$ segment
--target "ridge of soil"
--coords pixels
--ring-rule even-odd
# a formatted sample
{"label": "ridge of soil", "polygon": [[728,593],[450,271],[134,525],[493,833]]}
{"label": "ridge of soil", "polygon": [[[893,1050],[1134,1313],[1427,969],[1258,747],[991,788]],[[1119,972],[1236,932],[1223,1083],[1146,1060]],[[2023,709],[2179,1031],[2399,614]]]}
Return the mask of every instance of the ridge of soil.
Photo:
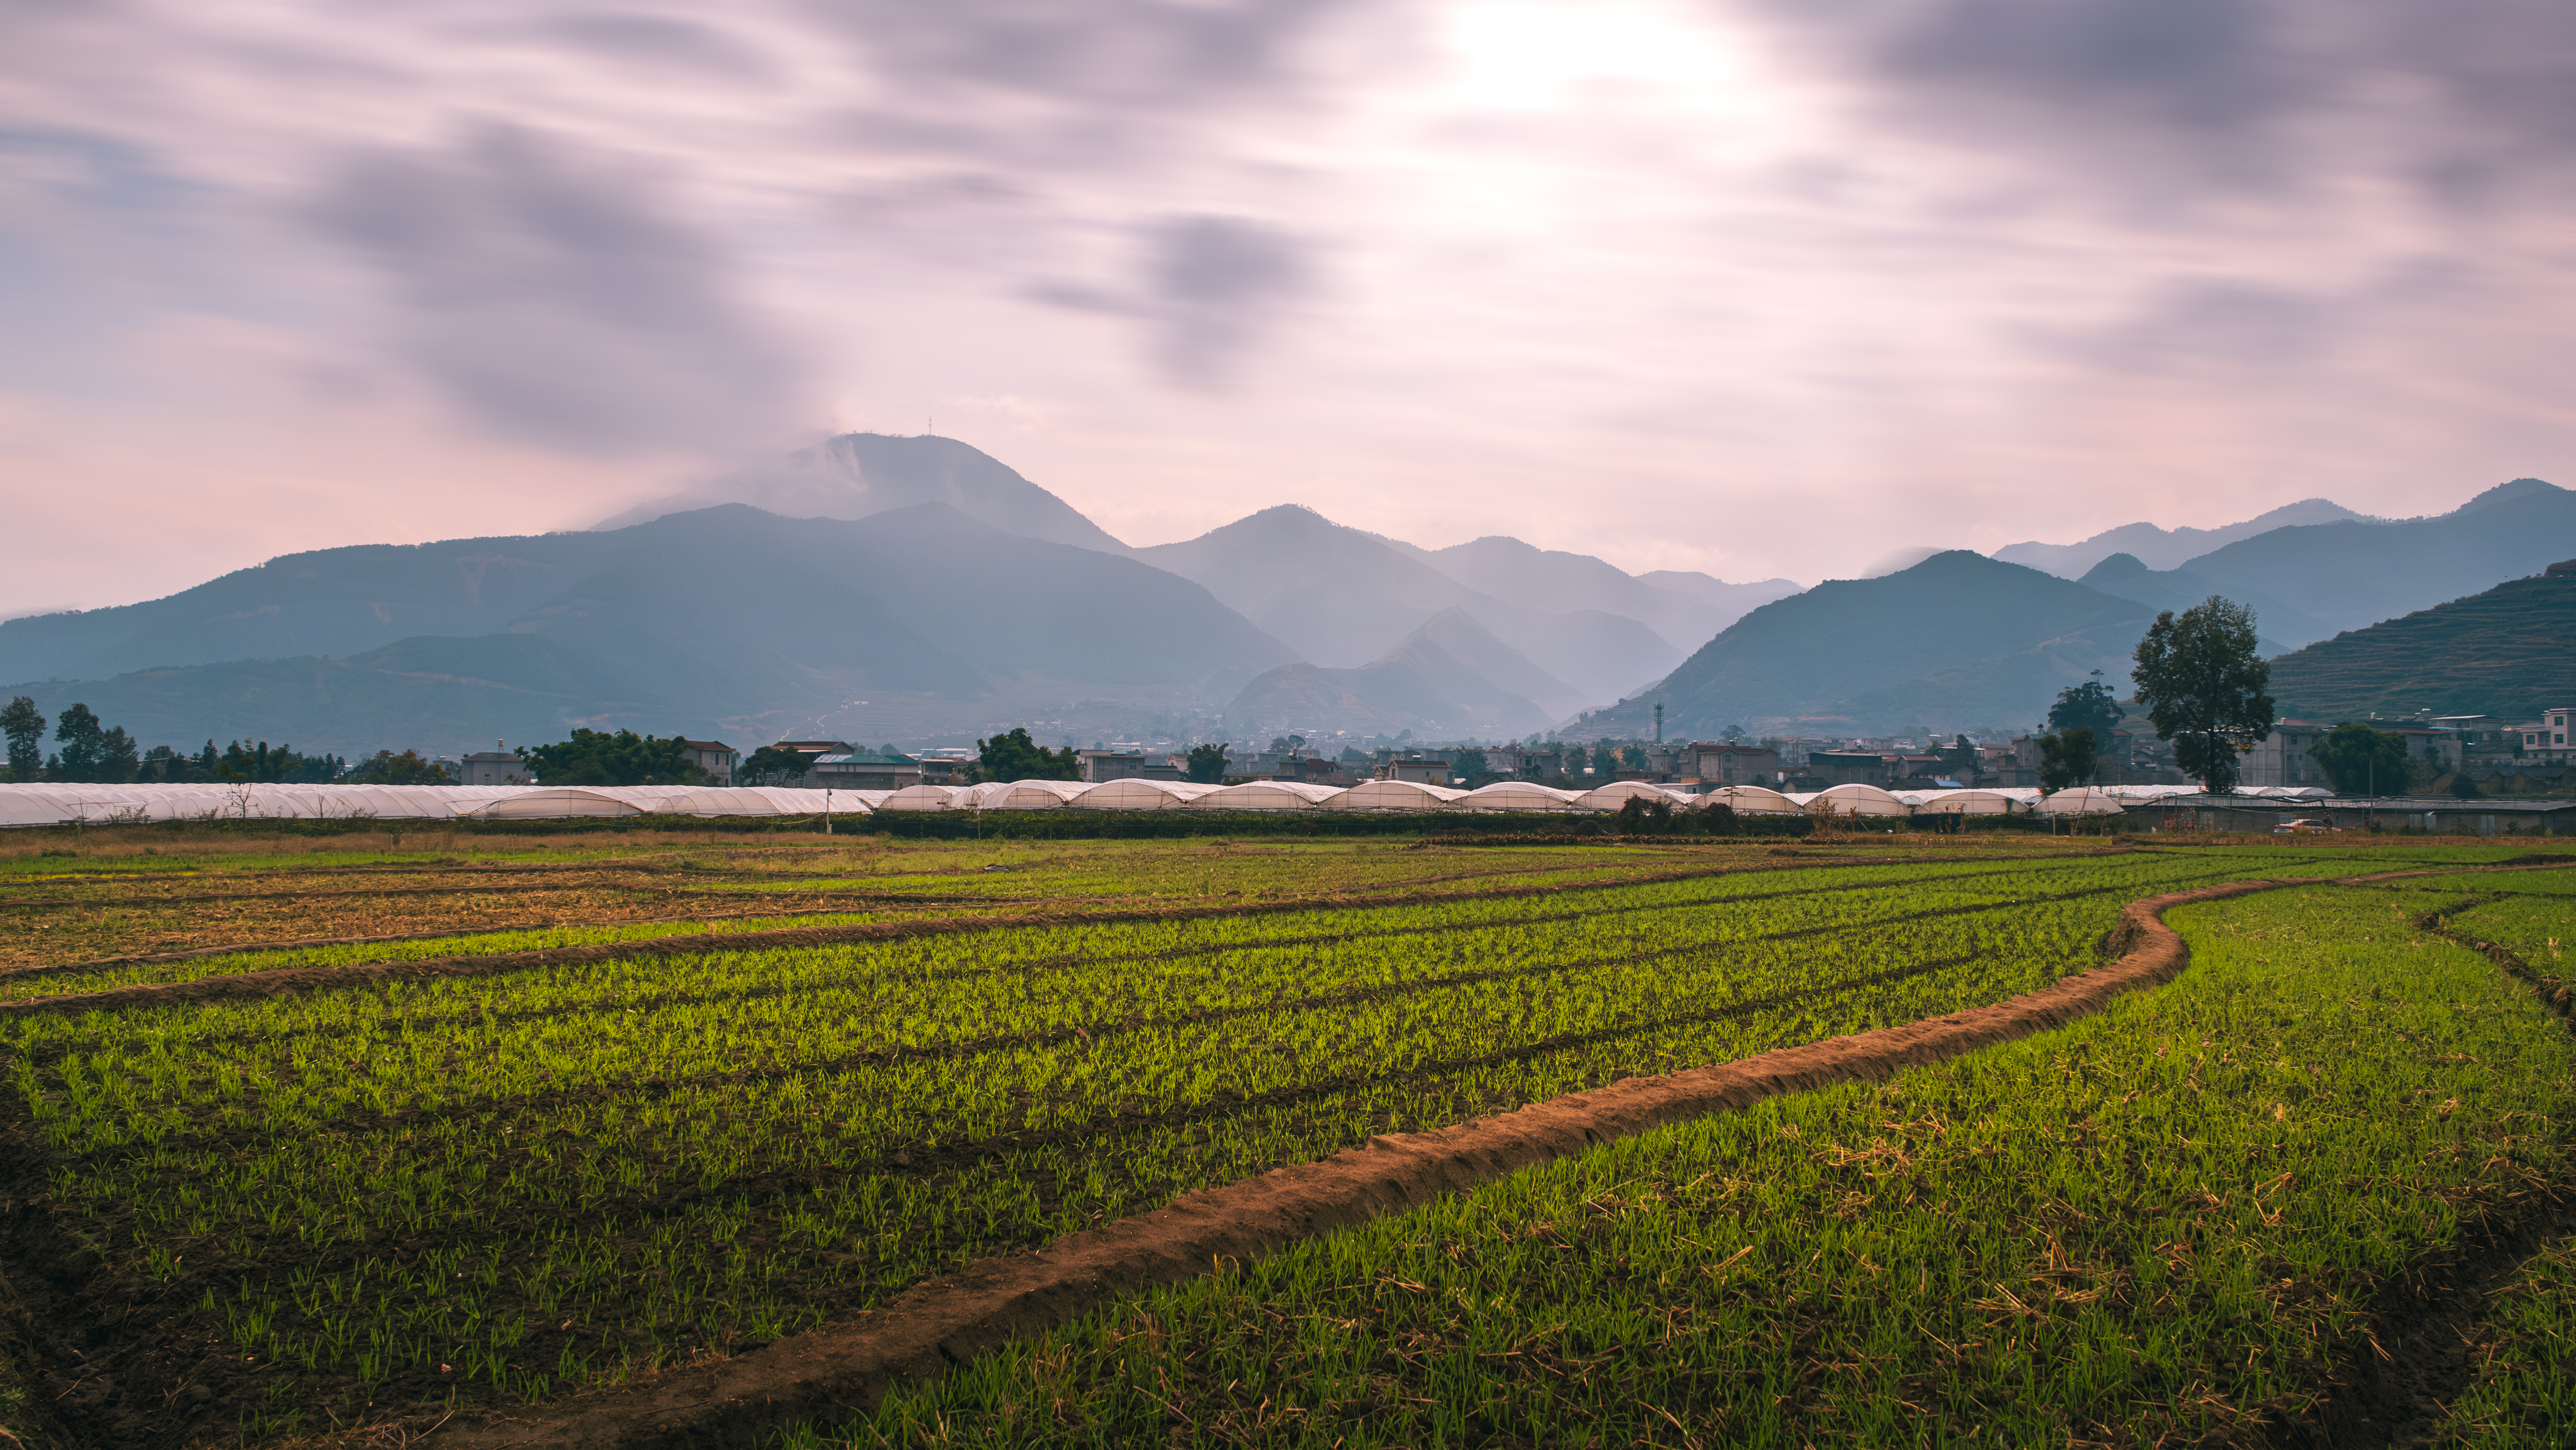
{"label": "ridge of soil", "polygon": [[[521,952],[247,972],[176,983],[146,984],[0,1002],[0,1017],[46,1013],[71,1013],[259,999],[307,991],[366,986],[381,982],[486,975],[565,964],[833,945],[1015,928],[1166,921],[1523,898],[1775,871],[1780,868],[1749,862],[1598,881],[1538,883],[1428,896],[1338,896],[1087,912],[967,916],[739,933],[704,932],[622,942],[580,944]],[[2127,852],[2083,853],[2082,860]],[[2065,859],[2072,853],[2052,853],[2043,859]]]}
{"label": "ridge of soil", "polygon": [[1622,1136],[1831,1084],[1875,1080],[2073,1023],[2127,992],[2171,981],[2189,962],[2188,946],[2160,917],[2171,907],[2294,886],[2330,884],[2331,878],[2257,878],[2132,901],[2103,945],[2119,959],[2003,1003],[1666,1075],[1635,1078],[1444,1129],[1376,1137],[1360,1147],[1177,1199],[1169,1206],[1063,1238],[1033,1254],[994,1256],[897,1296],[886,1308],[849,1323],[788,1337],[743,1355],[519,1412],[492,1412],[444,1427],[442,1443],[482,1450],[538,1445],[627,1450],[750,1442],[780,1424],[852,1416],[877,1403],[897,1384],[929,1378],[1013,1337],[1069,1321],[1121,1293],[1194,1277],[1220,1258],[1255,1259],[1295,1242],[1475,1187]]}

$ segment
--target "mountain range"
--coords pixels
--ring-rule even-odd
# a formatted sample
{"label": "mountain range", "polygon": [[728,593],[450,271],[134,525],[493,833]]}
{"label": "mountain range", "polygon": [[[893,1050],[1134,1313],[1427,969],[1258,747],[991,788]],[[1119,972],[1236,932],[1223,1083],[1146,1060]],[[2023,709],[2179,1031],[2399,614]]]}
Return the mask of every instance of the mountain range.
{"label": "mountain range", "polygon": [[2243,522],[2207,529],[2188,527],[2168,529],[2143,521],[2106,530],[2076,544],[2058,545],[2030,541],[1995,550],[1990,557],[2031,567],[2068,578],[2078,578],[2112,555],[2126,552],[2152,569],[2170,569],[2211,550],[2282,527],[2368,519],[2364,516],[2323,498],[2310,498],[2276,508]]}
{"label": "mountain range", "polygon": [[1959,550],[1936,554],[1912,567],[1872,579],[1832,581],[1750,612],[1691,655],[1657,689],[1586,717],[1577,733],[1639,734],[1651,728],[1653,705],[1663,703],[1667,736],[1711,737],[1736,724],[1756,734],[1857,735],[1928,729],[1937,734],[2027,728],[2059,690],[2098,669],[2123,692],[2130,653],[2156,610],[2034,569]]}
{"label": "mountain range", "polygon": [[2272,661],[2272,690],[2285,717],[2328,720],[2485,713],[2511,725],[2535,720],[2543,710],[2576,702],[2576,559],[2475,594],[2336,636]]}
{"label": "mountain range", "polygon": [[[578,532],[292,554],[144,604],[0,621],[0,687],[54,711],[78,699],[149,743],[259,737],[345,753],[397,743],[441,751],[556,737],[576,725],[775,737],[928,738],[1038,720],[1095,733],[1215,729],[1251,680],[1287,663],[1369,671],[1365,718],[1417,729],[1539,727],[1663,675],[1684,652],[1646,620],[1597,606],[1620,603],[1677,630],[1712,627],[1796,584],[1735,585],[1685,572],[1646,584],[1598,560],[1497,539],[1433,552],[1340,526],[1302,508],[1270,509],[1188,543],[1135,551],[1000,462],[951,439],[849,435]],[[1265,685],[1246,704],[1297,698]],[[1456,578],[1470,569],[1509,600]]]}
{"label": "mountain range", "polygon": [[[2043,715],[2057,691],[2098,671],[2123,692],[2135,642],[2156,614],[2222,596],[2253,608],[2264,649],[2298,661],[2301,645],[2433,605],[2576,554],[2576,494],[2536,479],[2520,479],[2488,489],[2447,514],[2398,522],[2352,518],[2276,527],[2158,571],[2127,552],[2100,559],[2076,582],[2001,559],[1952,550],[1878,579],[1833,581],[1745,614],[1652,689],[1584,717],[1575,733],[1636,733],[1650,727],[1652,704],[1667,705],[1666,730],[1708,735],[1733,723],[1751,730],[1823,735],[2023,729]],[[2487,708],[2435,690],[2415,689],[2429,708],[2477,713]]]}
{"label": "mountain range", "polygon": [[1429,550],[1282,504],[1179,543],[1132,549],[1011,468],[954,439],[847,435],[577,532],[323,550],[283,557],[147,603],[0,622],[0,678],[53,713],[77,699],[149,743],[262,738],[340,752],[553,739],[575,725],[734,735],[953,740],[1017,723],[1105,738],[1412,731],[1426,738],[1528,734],[1561,723],[1578,734],[1643,733],[1659,700],[1675,733],[1715,733],[1730,724],[1819,735],[2027,728],[2058,690],[2097,671],[2122,687],[2130,649],[2153,614],[2221,594],[2253,606],[2268,650],[2285,651],[2441,604],[2576,554],[2576,493],[2517,479],[2438,517],[2383,522],[2314,499],[2215,531],[2128,525],[2077,545],[2015,545],[2080,578],[1955,550],[1870,580],[1732,583],[1680,570],[1631,575],[1600,560],[1496,535]]}

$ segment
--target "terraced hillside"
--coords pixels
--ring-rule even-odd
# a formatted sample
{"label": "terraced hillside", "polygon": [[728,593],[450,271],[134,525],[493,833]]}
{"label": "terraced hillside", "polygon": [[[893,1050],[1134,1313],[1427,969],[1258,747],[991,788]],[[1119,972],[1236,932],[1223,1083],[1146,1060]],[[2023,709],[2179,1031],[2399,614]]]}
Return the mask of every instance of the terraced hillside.
{"label": "terraced hillside", "polygon": [[2328,721],[2417,714],[2489,714],[2515,724],[2536,718],[2541,709],[2576,699],[2576,560],[2552,566],[2541,576],[2508,581],[2491,590],[2337,636],[2272,660],[2271,686],[2284,715]]}

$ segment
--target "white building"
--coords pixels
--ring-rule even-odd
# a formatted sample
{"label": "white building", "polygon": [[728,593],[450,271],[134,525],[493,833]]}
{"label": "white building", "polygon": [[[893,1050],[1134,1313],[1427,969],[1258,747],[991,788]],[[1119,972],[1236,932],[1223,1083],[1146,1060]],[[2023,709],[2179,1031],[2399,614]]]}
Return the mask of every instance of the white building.
{"label": "white building", "polygon": [[2576,751],[2570,744],[2570,734],[2576,732],[2576,726],[2571,726],[2571,719],[2576,717],[2576,707],[2556,707],[2544,711],[2540,722],[2522,727],[2523,754],[2525,761],[2547,764],[2567,764]]}
{"label": "white building", "polygon": [[527,761],[516,753],[496,750],[466,754],[457,764],[457,784],[470,786],[515,785],[531,785],[533,777]]}
{"label": "white building", "polygon": [[2239,784],[2245,787],[2332,786],[2327,774],[2309,752],[2312,746],[2333,728],[2323,723],[2285,719],[2277,721],[2272,732],[2239,762]]}

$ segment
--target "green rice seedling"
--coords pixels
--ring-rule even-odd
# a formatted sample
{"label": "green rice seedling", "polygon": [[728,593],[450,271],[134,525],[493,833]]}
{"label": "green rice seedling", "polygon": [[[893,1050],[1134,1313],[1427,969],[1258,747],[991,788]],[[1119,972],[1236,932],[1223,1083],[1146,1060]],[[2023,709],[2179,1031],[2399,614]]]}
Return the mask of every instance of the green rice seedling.
{"label": "green rice seedling", "polygon": [[2545,1244],[2488,1303],[2476,1348],[2472,1380],[2446,1410],[2440,1423],[2416,1443],[2467,1450],[2506,1450],[2510,1447],[2565,1444],[2576,1439],[2576,1239],[2562,1237]]}
{"label": "green rice seedling", "polygon": [[1289,1445],[1475,1443],[1810,1445],[2174,1443],[2302,1415],[2377,1287],[2568,1173],[2561,1121],[2576,1102],[2576,1045],[2528,993],[2473,951],[2380,928],[2386,893],[2315,888],[2174,911],[2196,959],[2183,978],[2070,1028],[1872,1085],[1817,1092],[1641,1136],[1379,1223],[1296,1246],[1269,1260],[1138,1297],[891,1399],[860,1424],[791,1433],[790,1444],[1103,1445],[1176,1438]]}
{"label": "green rice seedling", "polygon": [[[16,1089],[64,1199],[88,1205],[136,1246],[138,1268],[257,1282],[299,1262],[325,1277],[259,1311],[258,1343],[356,1375],[419,1386],[440,1362],[513,1394],[568,1361],[612,1366],[640,1342],[656,1357],[795,1330],[869,1305],[930,1273],[1397,1127],[1422,1127],[1600,1082],[1993,999],[2091,962],[2090,945],[2130,895],[2225,872],[2206,860],[2144,857],[2061,863],[1841,869],[1604,888],[1554,897],[1185,921],[1052,926],[825,951],[603,963],[210,1009],[142,1011],[11,1023]],[[350,1295],[387,1281],[364,1352],[314,1286]],[[543,1324],[519,1345],[492,1345],[477,1325]]]}

